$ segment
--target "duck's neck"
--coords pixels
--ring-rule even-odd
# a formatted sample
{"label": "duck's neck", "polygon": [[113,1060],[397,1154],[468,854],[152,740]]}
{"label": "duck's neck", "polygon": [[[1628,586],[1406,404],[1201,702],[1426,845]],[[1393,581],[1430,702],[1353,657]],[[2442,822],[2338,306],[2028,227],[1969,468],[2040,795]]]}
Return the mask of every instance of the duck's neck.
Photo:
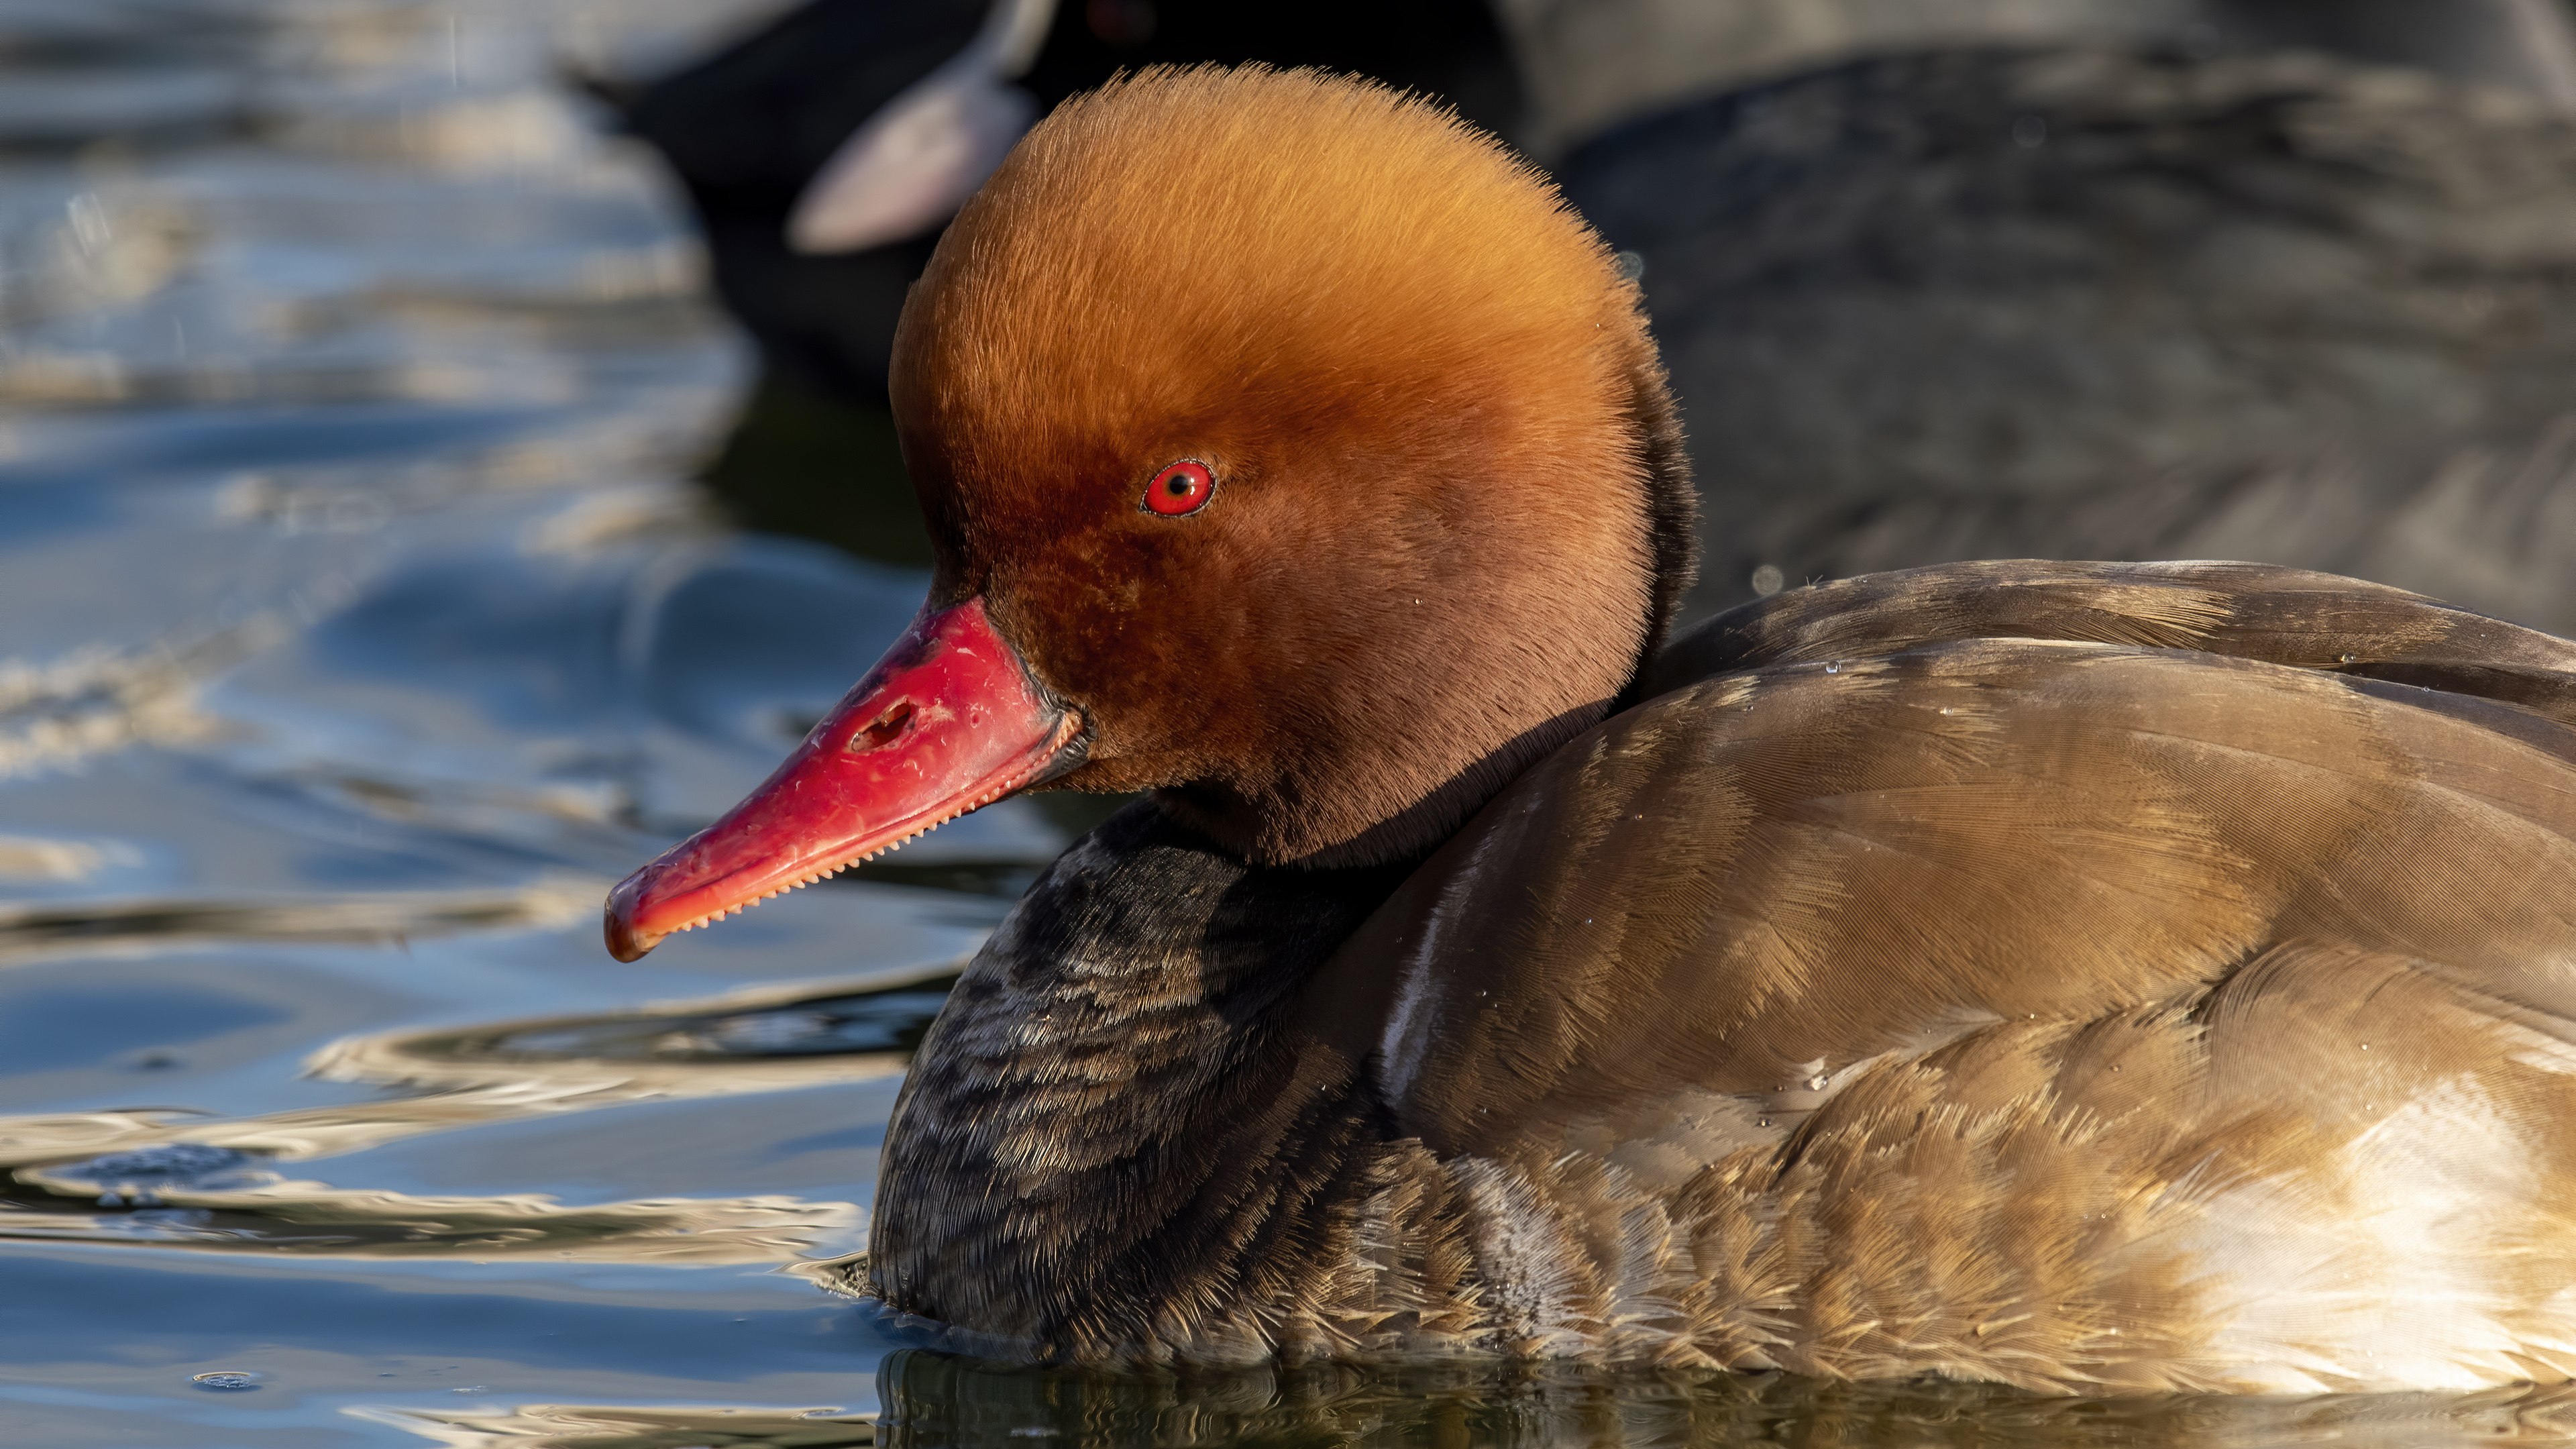
{"label": "duck's neck", "polygon": [[1355,1065],[1296,1025],[1301,989],[1315,969],[1400,882],[1412,863],[1351,870],[1252,868],[1142,802],[1117,815],[1054,862],[968,969],[924,1042],[888,1129],[872,1233],[869,1286],[889,1307],[966,1330],[966,1343],[1015,1355],[1157,1357],[1154,1342],[1221,1340],[1234,1330],[1212,1321],[1164,1322],[1198,1304],[1250,1303],[1266,1297],[1243,1279],[1317,1268],[1339,1252],[1386,1126]]}

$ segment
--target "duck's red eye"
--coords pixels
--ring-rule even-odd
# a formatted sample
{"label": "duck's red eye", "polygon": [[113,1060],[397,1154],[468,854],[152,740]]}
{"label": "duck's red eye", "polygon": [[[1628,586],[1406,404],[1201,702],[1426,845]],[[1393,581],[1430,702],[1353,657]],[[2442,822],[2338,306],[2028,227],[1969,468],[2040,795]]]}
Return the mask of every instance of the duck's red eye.
{"label": "duck's red eye", "polygon": [[1204,505],[1213,494],[1214,477],[1206,465],[1195,460],[1184,460],[1169,465],[1156,475],[1148,486],[1143,507],[1159,515],[1178,516],[1193,512]]}

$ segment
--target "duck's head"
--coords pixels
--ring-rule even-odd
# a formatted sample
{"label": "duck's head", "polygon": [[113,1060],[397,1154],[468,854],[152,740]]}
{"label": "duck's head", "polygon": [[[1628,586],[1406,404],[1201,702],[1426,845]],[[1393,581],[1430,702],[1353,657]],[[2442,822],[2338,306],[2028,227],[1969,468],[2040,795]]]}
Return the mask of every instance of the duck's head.
{"label": "duck's head", "polygon": [[1154,791],[1170,812],[1256,864],[1348,865],[1399,859],[1435,844],[1516,773],[1604,715],[1658,640],[1687,573],[1691,499],[1669,403],[1632,281],[1543,179],[1441,110],[1372,85],[1302,71],[1152,71],[1064,105],[1026,138],[951,226],[907,305],[892,360],[893,408],[939,557],[930,596],[909,631],[766,783],[732,813],[627,879],[609,900],[610,950],[632,960],[663,937],[832,872],[1003,795],[1036,786]]}

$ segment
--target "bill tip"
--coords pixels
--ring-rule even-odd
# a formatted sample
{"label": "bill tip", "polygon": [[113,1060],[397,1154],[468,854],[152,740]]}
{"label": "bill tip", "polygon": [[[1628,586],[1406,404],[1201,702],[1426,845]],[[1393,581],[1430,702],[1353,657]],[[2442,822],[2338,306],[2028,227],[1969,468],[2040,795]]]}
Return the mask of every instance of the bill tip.
{"label": "bill tip", "polygon": [[658,942],[660,935],[645,937],[636,932],[628,921],[623,919],[612,901],[604,911],[603,938],[609,954],[621,963],[633,963],[649,953]]}

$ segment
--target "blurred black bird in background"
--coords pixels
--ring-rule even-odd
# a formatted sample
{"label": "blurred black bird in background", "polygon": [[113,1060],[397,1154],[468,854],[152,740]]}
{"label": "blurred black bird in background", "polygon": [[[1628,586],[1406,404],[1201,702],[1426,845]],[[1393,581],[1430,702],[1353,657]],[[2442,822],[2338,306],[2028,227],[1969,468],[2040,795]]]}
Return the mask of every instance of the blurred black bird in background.
{"label": "blurred black bird in background", "polygon": [[[2561,0],[2235,0],[2231,3],[1869,5],[1859,0],[1713,4],[1635,2],[1555,10],[1522,38],[1534,92],[1560,117],[1559,181],[1616,245],[1636,251],[1699,471],[1705,550],[1696,613],[1811,578],[1978,557],[2253,559],[2369,577],[2550,630],[2576,629],[2576,476],[2576,126],[2576,50]],[[1630,15],[1625,28],[1584,30],[1585,8]]]}
{"label": "blurred black bird in background", "polygon": [[1503,0],[1242,6],[1184,0],[813,0],[718,56],[612,100],[681,177],[707,228],[718,292],[759,342],[765,377],[708,480],[745,525],[815,535],[889,562],[927,560],[883,401],[885,358],[902,296],[945,220],[1029,118],[1122,67],[1210,59],[1349,69],[1443,96],[1538,159],[1641,274],[1699,469],[1705,558],[1688,617],[1810,579],[1973,557],[2246,558],[2367,576],[2546,629],[2576,631],[2576,406],[2576,31],[2563,0]]}
{"label": "blurred black bird in background", "polygon": [[[742,525],[823,538],[868,558],[926,565],[930,559],[884,401],[886,364],[905,290],[926,262],[944,221],[1043,110],[1126,69],[1169,63],[1255,61],[1358,72],[1447,99],[1469,119],[1510,139],[1523,103],[1501,30],[1481,0],[1308,0],[1293,5],[1176,0],[811,0],[717,54],[643,87],[590,83],[665,160],[684,186],[707,236],[715,292],[758,344],[763,375],[707,481]],[[871,207],[870,184],[905,194],[891,207]],[[887,112],[909,110],[912,124],[887,131]]]}

